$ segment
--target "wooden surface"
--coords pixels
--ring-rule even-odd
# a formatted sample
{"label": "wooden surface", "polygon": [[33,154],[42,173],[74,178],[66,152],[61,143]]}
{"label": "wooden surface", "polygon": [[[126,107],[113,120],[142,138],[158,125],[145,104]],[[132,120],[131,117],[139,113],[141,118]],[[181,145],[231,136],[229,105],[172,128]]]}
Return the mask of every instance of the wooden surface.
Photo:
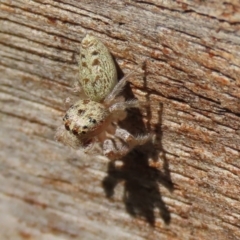
{"label": "wooden surface", "polygon": [[[240,79],[240,2],[232,0],[192,1],[148,0],[144,1],[116,0],[91,1],[87,0],[32,0],[0,0],[0,120],[1,124],[0,153],[0,239],[137,239],[240,239]],[[133,69],[137,72],[129,79],[130,83],[124,93],[129,98],[135,97],[151,104],[141,111],[133,110],[121,125],[135,133],[157,131],[157,144],[136,149],[124,159],[122,165],[109,162],[104,158],[86,157],[54,141],[54,133],[66,109],[64,102],[66,98],[72,96],[71,87],[78,77],[78,58],[80,41],[87,32],[100,38],[108,47],[119,66],[119,71],[126,74]]]}

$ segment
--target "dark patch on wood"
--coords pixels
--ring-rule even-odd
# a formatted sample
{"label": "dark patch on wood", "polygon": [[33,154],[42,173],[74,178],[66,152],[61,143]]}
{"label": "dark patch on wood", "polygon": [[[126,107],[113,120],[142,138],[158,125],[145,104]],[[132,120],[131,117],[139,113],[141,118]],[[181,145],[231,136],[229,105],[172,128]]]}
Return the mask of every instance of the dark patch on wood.
{"label": "dark patch on wood", "polygon": [[53,25],[55,25],[57,20],[56,18],[52,17],[48,17],[48,22]]}

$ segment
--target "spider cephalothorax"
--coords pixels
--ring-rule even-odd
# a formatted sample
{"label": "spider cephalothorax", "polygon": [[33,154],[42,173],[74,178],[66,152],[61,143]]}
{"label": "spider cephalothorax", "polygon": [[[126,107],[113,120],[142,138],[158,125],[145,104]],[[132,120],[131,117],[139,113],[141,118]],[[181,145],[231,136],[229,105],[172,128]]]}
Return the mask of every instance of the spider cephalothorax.
{"label": "spider cephalothorax", "polygon": [[86,100],[80,100],[70,107],[66,113],[63,119],[65,128],[67,131],[71,131],[72,133],[80,138],[84,141],[84,139],[88,139],[97,135],[101,133],[105,129],[107,125],[109,125],[111,119],[111,115],[109,111],[103,104],[89,100],[85,99]]}

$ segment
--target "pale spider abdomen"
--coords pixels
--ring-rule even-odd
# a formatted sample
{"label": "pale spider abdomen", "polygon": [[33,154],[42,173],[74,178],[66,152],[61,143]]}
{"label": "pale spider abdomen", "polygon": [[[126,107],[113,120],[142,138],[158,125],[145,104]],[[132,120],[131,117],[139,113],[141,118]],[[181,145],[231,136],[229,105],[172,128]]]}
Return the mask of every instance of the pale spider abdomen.
{"label": "pale spider abdomen", "polygon": [[70,107],[63,118],[65,129],[70,132],[77,136],[81,139],[85,139],[93,137],[105,130],[110,121],[110,112],[103,104],[99,103],[86,99],[80,100]]}
{"label": "pale spider abdomen", "polygon": [[100,102],[110,93],[117,82],[117,73],[116,68],[114,62],[110,53],[104,44],[95,37],[90,35],[86,35],[82,41],[80,49],[80,53],[79,70],[80,77],[79,82],[80,82],[85,94],[93,101]]}

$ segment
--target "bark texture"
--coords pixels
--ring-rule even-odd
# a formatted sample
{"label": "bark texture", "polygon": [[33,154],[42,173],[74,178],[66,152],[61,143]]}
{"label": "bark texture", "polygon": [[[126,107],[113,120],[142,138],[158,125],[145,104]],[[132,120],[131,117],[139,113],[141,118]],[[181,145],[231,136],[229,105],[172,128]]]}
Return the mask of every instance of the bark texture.
{"label": "bark texture", "polygon": [[[82,1],[72,0],[0,0],[0,132],[0,239],[7,239],[137,239],[240,239],[240,53],[240,4],[238,0],[187,1],[153,0],[138,1],[124,0]],[[124,94],[129,98],[135,97],[150,104],[142,110],[132,110],[122,125],[133,133],[156,131],[157,143],[137,148],[124,158],[122,165],[109,162],[102,158],[86,158],[53,140],[54,133],[66,109],[64,102],[66,98],[73,95],[71,88],[78,75],[78,58],[80,42],[87,32],[99,37],[111,51],[119,67],[119,76],[136,69]]]}

